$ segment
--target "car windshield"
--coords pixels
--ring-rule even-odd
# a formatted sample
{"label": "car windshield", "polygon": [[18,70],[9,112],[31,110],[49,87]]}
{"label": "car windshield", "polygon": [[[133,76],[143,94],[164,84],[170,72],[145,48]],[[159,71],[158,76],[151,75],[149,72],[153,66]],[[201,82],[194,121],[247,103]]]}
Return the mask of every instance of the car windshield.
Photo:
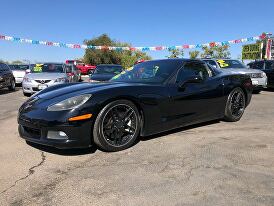
{"label": "car windshield", "polygon": [[161,61],[150,61],[138,64],[131,68],[126,71],[124,71],[121,73],[112,78],[110,81],[127,82],[148,83],[162,83],[169,78],[172,74],[182,63],[182,61],[173,61],[175,60],[167,61],[163,61],[159,60]]}
{"label": "car windshield", "polygon": [[74,61],[73,60],[69,60],[65,63],[70,64],[74,64]]}
{"label": "car windshield", "polygon": [[98,65],[100,66],[97,66],[95,71],[94,74],[113,74],[115,75],[121,73],[123,70],[122,66],[110,65],[104,66],[106,65],[102,66]]}
{"label": "car windshield", "polygon": [[24,71],[28,69],[29,69],[29,65],[10,65],[11,70]]}
{"label": "car windshield", "polygon": [[246,66],[238,60],[225,60],[219,59],[215,61],[218,63],[218,64],[220,68],[225,69],[238,68],[236,69],[241,68],[246,68]]}
{"label": "car windshield", "polygon": [[53,73],[64,73],[65,71],[65,70],[62,64],[36,64],[32,69],[32,73],[40,73],[44,72]]}

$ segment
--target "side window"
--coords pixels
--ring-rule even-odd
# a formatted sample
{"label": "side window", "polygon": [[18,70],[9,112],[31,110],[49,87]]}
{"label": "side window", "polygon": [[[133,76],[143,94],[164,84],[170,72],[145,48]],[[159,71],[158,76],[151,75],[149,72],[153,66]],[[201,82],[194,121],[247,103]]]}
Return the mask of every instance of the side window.
{"label": "side window", "polygon": [[206,65],[206,64],[198,62],[189,62],[184,65],[184,68],[179,71],[177,78],[177,82],[181,82],[186,80],[190,77],[199,75],[201,78],[205,80],[213,76],[212,72]]}
{"label": "side window", "polygon": [[216,62],[212,60],[206,60],[205,62],[212,66],[216,68],[218,68],[218,66]]}
{"label": "side window", "polygon": [[5,71],[9,71],[10,70],[8,66],[6,64],[2,64],[2,70]]}

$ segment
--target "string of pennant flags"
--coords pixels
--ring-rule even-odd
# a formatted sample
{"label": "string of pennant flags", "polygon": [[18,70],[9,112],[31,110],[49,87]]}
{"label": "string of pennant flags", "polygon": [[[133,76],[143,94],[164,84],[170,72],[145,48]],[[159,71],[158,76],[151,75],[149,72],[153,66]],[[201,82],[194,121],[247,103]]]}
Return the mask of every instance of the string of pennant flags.
{"label": "string of pennant flags", "polygon": [[103,46],[98,46],[79,44],[73,44],[56,42],[46,41],[28,39],[10,36],[0,34],[0,40],[9,41],[13,42],[24,43],[36,45],[43,45],[57,47],[65,48],[80,49],[88,49],[105,50],[124,51],[122,50],[137,51],[158,51],[176,49],[190,49],[206,47],[224,46],[227,45],[238,44],[242,43],[255,41],[263,39],[267,36],[264,34],[257,36],[238,39],[228,41],[216,42],[212,42],[201,44],[189,44],[173,46],[163,46],[141,47],[123,47],[107,46],[101,45]]}

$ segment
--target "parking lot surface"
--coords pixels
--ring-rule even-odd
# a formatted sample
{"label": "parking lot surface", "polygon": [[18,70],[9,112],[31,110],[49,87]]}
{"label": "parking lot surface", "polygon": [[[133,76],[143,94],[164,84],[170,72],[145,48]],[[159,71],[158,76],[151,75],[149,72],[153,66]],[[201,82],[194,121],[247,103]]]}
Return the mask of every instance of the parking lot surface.
{"label": "parking lot surface", "polygon": [[130,149],[115,153],[105,153],[95,148],[80,150],[60,150],[34,145],[29,145],[18,136],[16,119],[18,108],[26,98],[22,96],[22,92],[19,88],[16,92],[11,93],[4,91],[0,91],[0,144],[0,205],[206,205],[210,206],[215,205],[274,205],[274,91],[264,91],[258,95],[253,95],[251,103],[240,122],[233,123],[215,121],[144,138]]}

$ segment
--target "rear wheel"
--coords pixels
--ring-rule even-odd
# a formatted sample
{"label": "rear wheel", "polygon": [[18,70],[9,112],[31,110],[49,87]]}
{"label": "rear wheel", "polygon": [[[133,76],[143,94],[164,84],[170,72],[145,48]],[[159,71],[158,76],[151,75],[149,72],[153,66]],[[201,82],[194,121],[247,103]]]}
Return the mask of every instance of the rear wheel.
{"label": "rear wheel", "polygon": [[10,82],[10,86],[7,88],[11,91],[15,91],[16,84],[14,79],[11,79]]}
{"label": "rear wheel", "polygon": [[119,151],[128,148],[134,144],[139,134],[140,128],[140,120],[138,111],[135,105],[131,102],[127,100],[119,100],[112,102],[105,106],[98,115],[95,122],[93,130],[93,135],[95,144],[99,147],[105,151],[111,151],[109,152]]}
{"label": "rear wheel", "polygon": [[225,110],[225,116],[224,118],[226,121],[235,122],[240,120],[244,112],[245,108],[245,95],[242,89],[240,88],[236,88],[232,90],[228,97]]}

